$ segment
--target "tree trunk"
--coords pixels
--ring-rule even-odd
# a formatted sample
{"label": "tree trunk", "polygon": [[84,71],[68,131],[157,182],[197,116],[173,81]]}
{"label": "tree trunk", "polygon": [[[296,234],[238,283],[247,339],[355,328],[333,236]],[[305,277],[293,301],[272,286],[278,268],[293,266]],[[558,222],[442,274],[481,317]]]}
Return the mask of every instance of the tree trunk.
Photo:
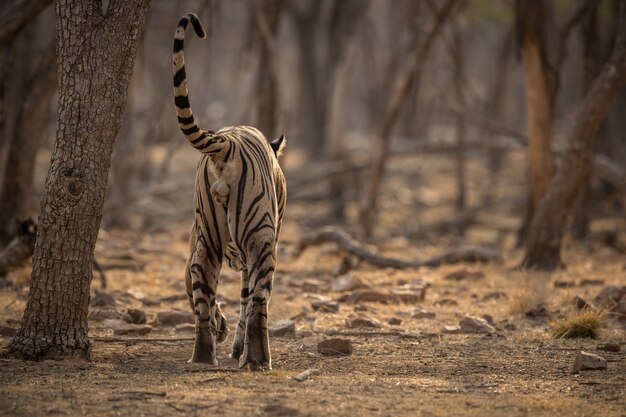
{"label": "tree trunk", "polygon": [[277,133],[280,113],[280,100],[278,88],[278,72],[275,47],[283,0],[257,0],[255,8],[255,20],[260,40],[259,68],[257,73],[256,92],[257,107],[255,120],[258,128],[268,139],[273,140]]}
{"label": "tree trunk", "polygon": [[93,254],[100,223],[113,145],[120,126],[139,38],[143,30],[150,0],[110,0],[107,10],[102,10],[102,1],[56,0],[55,7],[57,18],[56,37],[59,78],[58,122],[55,143],[45,188],[33,261],[29,296],[20,329],[9,345],[8,350],[14,355],[32,359],[68,355],[90,356],[90,344],[87,334],[87,318]]}
{"label": "tree trunk", "polygon": [[[4,174],[0,183],[0,246],[8,243],[14,235],[15,219],[29,216],[29,205],[33,180],[35,158],[44,134],[51,100],[56,89],[57,73],[53,40],[43,47],[42,51],[36,46],[43,38],[50,39],[54,29],[53,14],[45,16],[45,22],[39,21],[34,25],[27,28],[14,43],[15,50],[12,55],[21,57],[12,68],[8,77],[1,81],[13,84],[6,113],[11,119],[3,133],[7,154]],[[25,96],[24,91],[29,91]]]}
{"label": "tree trunk", "polygon": [[371,172],[365,189],[359,213],[359,220],[360,232],[363,237],[370,237],[372,233],[372,227],[377,207],[378,196],[383,175],[390,150],[391,137],[410,90],[414,85],[419,84],[419,79],[421,74],[420,69],[429,53],[431,48],[445,21],[453,10],[456,0],[448,0],[437,13],[423,42],[417,42],[413,54],[413,62],[409,69],[398,76],[395,84],[396,86],[388,102],[378,143],[372,154]]}
{"label": "tree trunk", "polygon": [[[465,117],[463,113],[459,112],[456,116],[456,137],[457,141],[455,150],[456,180],[457,195],[455,203],[456,215],[461,217],[466,209],[466,136]],[[453,26],[453,48],[452,52],[454,85],[456,101],[459,108],[465,108],[464,78],[463,57],[463,38],[458,24]],[[464,236],[466,231],[466,226],[465,222],[459,222],[457,230],[459,236]]]}
{"label": "tree trunk", "polygon": [[528,224],[546,191],[553,174],[553,170],[550,151],[552,116],[551,91],[547,73],[547,63],[545,57],[545,42],[543,33],[544,5],[542,1],[528,0],[522,2],[522,8],[518,10],[521,23],[522,39],[522,51],[526,92],[526,105],[529,145],[528,167],[529,173],[529,191],[526,218],[520,234],[520,241],[524,241]]}
{"label": "tree trunk", "polygon": [[572,126],[567,135],[567,146],[556,174],[551,182],[544,198],[539,206],[530,226],[522,267],[548,270],[553,270],[562,265],[560,254],[562,237],[567,218],[577,195],[590,171],[593,148],[600,125],[604,119],[615,96],[626,81],[626,2],[619,2],[616,39],[611,57],[594,82],[581,105],[574,114]]}
{"label": "tree trunk", "polygon": [[[591,5],[588,15],[583,23],[582,34],[584,61],[583,95],[587,94],[597,74],[598,61],[597,58],[597,22],[598,0],[591,3]],[[571,228],[572,234],[576,239],[583,239],[588,235],[590,219],[589,208],[591,197],[591,176],[587,176],[583,181],[583,185],[579,194],[576,199]]]}

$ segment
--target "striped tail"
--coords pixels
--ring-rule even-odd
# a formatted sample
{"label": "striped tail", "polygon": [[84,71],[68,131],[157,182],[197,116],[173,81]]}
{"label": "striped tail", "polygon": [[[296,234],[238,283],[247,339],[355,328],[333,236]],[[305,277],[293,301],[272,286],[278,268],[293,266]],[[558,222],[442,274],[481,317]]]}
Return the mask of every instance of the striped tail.
{"label": "striped tail", "polygon": [[186,29],[190,21],[197,36],[203,39],[206,38],[206,33],[197,15],[193,13],[188,13],[181,19],[175,32],[173,51],[173,81],[176,112],[180,129],[190,144],[202,153],[213,154],[219,153],[224,147],[225,139],[214,135],[213,131],[206,131],[199,128],[195,121],[189,100],[185,68],[184,49],[184,41]]}

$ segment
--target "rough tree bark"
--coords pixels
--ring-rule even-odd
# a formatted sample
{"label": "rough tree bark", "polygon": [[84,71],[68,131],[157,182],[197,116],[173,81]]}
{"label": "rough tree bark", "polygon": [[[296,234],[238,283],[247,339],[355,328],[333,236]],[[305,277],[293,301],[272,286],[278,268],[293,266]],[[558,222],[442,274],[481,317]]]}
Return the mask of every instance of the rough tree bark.
{"label": "rough tree bark", "polygon": [[7,124],[2,131],[6,147],[7,157],[0,185],[0,246],[8,243],[15,234],[14,226],[16,218],[24,218],[28,216],[36,155],[44,135],[50,104],[57,85],[56,60],[52,36],[54,29],[53,15],[50,10],[42,18],[24,31],[12,41],[14,58],[13,63],[6,79],[1,79],[0,82],[9,84],[6,110]]}
{"label": "rough tree bark", "polygon": [[604,119],[615,96],[626,81],[626,2],[619,2],[617,19],[617,29],[614,47],[610,59],[603,67],[580,106],[573,115],[573,122],[567,134],[567,146],[557,171],[531,223],[528,235],[525,256],[521,267],[533,269],[553,270],[562,265],[560,254],[562,237],[567,219],[575,199],[585,179],[590,173],[594,145],[600,125]]}
{"label": "rough tree bark", "polygon": [[55,0],[57,21],[56,36],[59,85],[58,120],[56,138],[49,172],[47,177],[33,261],[29,296],[20,329],[8,346],[8,352],[12,355],[31,359],[69,355],[90,356],[90,344],[87,334],[87,318],[93,254],[99,228],[113,146],[120,124],[139,38],[143,30],[150,0],[110,0],[107,10],[103,10],[101,1],[69,0]]}
{"label": "rough tree bark", "polygon": [[416,42],[415,48],[412,52],[413,60],[409,68],[398,75],[393,92],[388,102],[378,143],[372,154],[371,172],[367,181],[359,213],[359,222],[360,232],[363,237],[370,237],[372,233],[372,227],[377,208],[377,203],[381,182],[390,150],[391,137],[410,91],[413,86],[419,83],[420,69],[444,23],[453,10],[457,0],[447,0],[445,4],[438,10],[430,28],[425,37],[423,42]]}
{"label": "rough tree bark", "polygon": [[546,191],[553,174],[553,170],[550,150],[552,121],[552,110],[551,89],[545,45],[545,7],[544,0],[518,0],[516,9],[523,62],[526,91],[526,107],[529,145],[528,164],[529,186],[528,202],[526,216],[520,234],[520,242],[524,241],[529,222]]}

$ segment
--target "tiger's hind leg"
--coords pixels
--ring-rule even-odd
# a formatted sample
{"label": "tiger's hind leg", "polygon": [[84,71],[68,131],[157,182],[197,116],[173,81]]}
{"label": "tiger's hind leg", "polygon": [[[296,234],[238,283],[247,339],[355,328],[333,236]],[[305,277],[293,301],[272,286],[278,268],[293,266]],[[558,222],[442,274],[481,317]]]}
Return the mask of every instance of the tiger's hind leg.
{"label": "tiger's hind leg", "polygon": [[187,265],[188,292],[192,295],[192,306],[196,320],[196,330],[194,350],[189,362],[194,363],[199,362],[217,365],[215,342],[223,341],[226,337],[226,321],[216,301],[216,294],[219,276],[222,264],[222,249],[227,241],[227,229],[225,212],[218,206],[214,206],[209,199],[210,213],[196,212],[196,216],[192,236],[195,240],[190,258]]}
{"label": "tiger's hind leg", "polygon": [[233,339],[232,351],[230,356],[235,359],[239,359],[243,353],[246,323],[246,307],[250,298],[248,283],[249,279],[247,270],[243,269],[241,272],[241,289],[240,310],[239,319]]}
{"label": "tiger's hind leg", "polygon": [[268,329],[268,307],[273,286],[273,277],[275,269],[275,242],[258,242],[252,246],[258,249],[250,259],[248,267],[249,278],[248,283],[249,298],[245,310],[245,325],[243,351],[239,361],[239,367],[248,367],[252,370],[260,370],[271,369],[271,360]]}

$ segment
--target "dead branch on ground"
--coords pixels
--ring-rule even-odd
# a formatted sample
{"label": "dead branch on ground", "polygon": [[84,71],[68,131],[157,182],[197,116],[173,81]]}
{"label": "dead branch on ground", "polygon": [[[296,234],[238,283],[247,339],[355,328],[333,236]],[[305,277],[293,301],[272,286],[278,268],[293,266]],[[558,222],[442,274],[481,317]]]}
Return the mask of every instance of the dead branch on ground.
{"label": "dead branch on ground", "polygon": [[466,262],[501,262],[501,257],[498,251],[492,249],[472,246],[462,247],[448,251],[428,259],[424,260],[406,260],[380,255],[373,252],[360,242],[354,239],[343,231],[328,226],[303,238],[296,249],[296,256],[309,246],[318,245],[325,242],[333,242],[339,245],[342,249],[375,266],[386,268],[393,268],[397,269],[427,267],[436,267],[444,264],[448,264]]}

